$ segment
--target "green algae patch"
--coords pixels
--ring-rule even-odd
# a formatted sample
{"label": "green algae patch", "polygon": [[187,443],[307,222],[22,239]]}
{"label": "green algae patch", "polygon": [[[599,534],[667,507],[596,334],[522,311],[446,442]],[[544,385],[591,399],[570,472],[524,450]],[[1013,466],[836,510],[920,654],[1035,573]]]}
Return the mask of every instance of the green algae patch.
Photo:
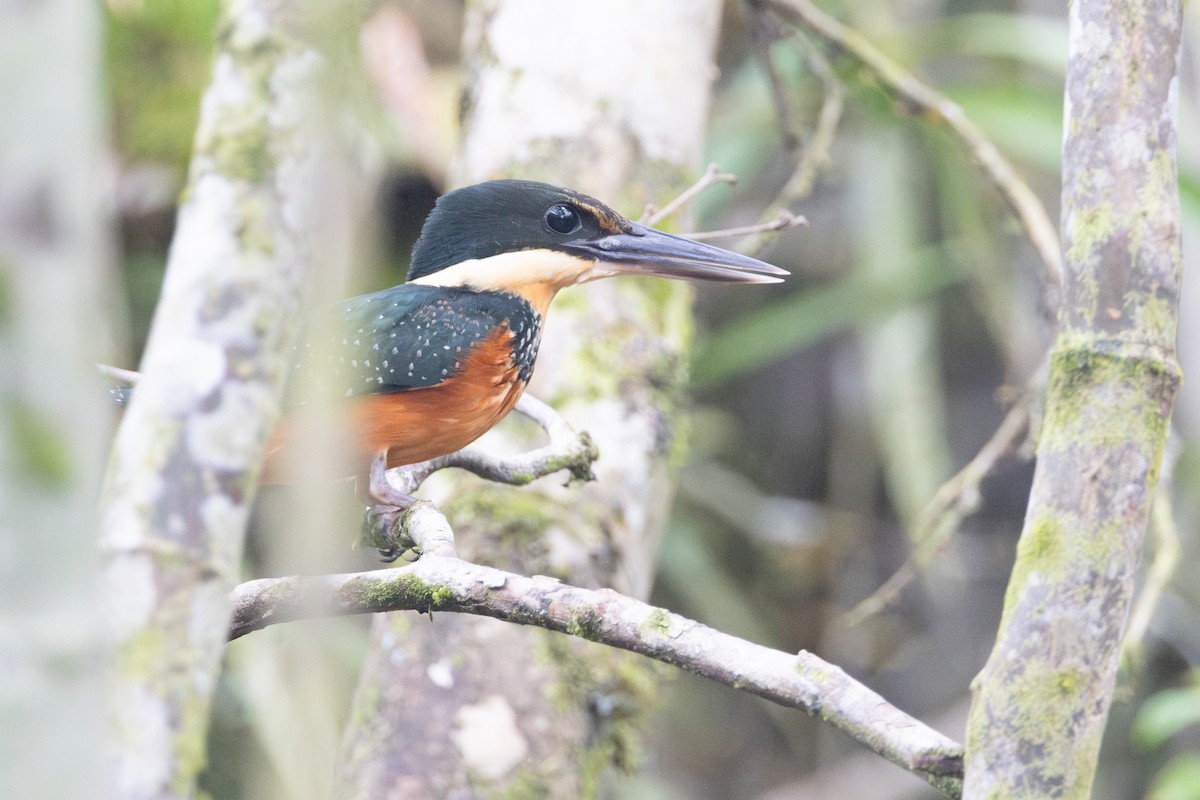
{"label": "green algae patch", "polygon": [[1062,538],[1065,533],[1066,526],[1056,513],[1042,507],[1027,524],[1026,529],[1018,544],[1018,561],[1027,561],[1042,565],[1056,564],[1063,556]]}
{"label": "green algae patch", "polygon": [[597,639],[602,630],[603,619],[602,615],[590,609],[585,609],[572,614],[565,631],[570,635],[593,641]]}
{"label": "green algae patch", "polygon": [[367,578],[356,578],[348,581],[344,591],[351,597],[359,597],[365,605],[375,608],[384,608],[402,606],[413,606],[417,610],[422,612],[444,607],[453,602],[454,594],[448,587],[429,583],[411,573],[402,573],[383,581]]}
{"label": "green algae patch", "polygon": [[[256,184],[260,183],[273,174],[275,162],[270,147],[270,138],[268,130],[264,124],[247,125],[236,131],[226,129],[222,131],[222,135],[213,142],[212,154],[219,172],[227,178]],[[228,113],[233,113],[233,109],[224,109]]]}
{"label": "green algae patch", "polygon": [[1089,209],[1087,213],[1075,216],[1070,224],[1070,246],[1066,256],[1067,260],[1072,263],[1088,263],[1093,254],[1112,238],[1117,230],[1117,218],[1112,206],[1108,204],[1102,204]]}
{"label": "green algae patch", "polygon": [[173,791],[180,797],[186,796],[206,763],[206,740],[210,705],[208,699],[193,693],[186,700],[182,708],[184,718],[173,738],[173,748],[177,763],[171,782]]}
{"label": "green algae patch", "polygon": [[165,632],[158,628],[141,628],[119,648],[117,665],[120,672],[140,680],[154,673],[158,666],[165,660],[164,653],[167,646],[167,637]]}
{"label": "green algae patch", "polygon": [[666,637],[670,635],[671,625],[670,614],[661,608],[654,608],[638,626],[639,634],[644,637],[648,637],[654,635]]}
{"label": "green algae patch", "polygon": [[1150,355],[1140,353],[1128,354],[1117,352],[1125,343],[1113,344],[1114,353],[1093,348],[1061,346],[1052,353],[1044,422],[1038,451],[1062,450],[1070,447],[1103,450],[1132,443],[1148,446],[1162,438],[1169,420],[1170,406],[1159,399],[1164,381],[1169,383],[1179,380],[1171,365]]}
{"label": "green algae patch", "polygon": [[536,766],[526,766],[514,773],[507,781],[503,787],[481,791],[481,796],[493,800],[544,800],[553,796],[547,776],[543,775]]}
{"label": "green algae patch", "polygon": [[808,664],[801,660],[798,660],[794,669],[796,673],[801,675],[806,679],[821,685],[826,685],[831,681],[838,677],[838,670],[831,666],[821,666]]}
{"label": "green algae patch", "polygon": [[[1007,703],[1021,709],[1015,716],[1017,729],[1023,731],[1056,730],[1075,717],[1081,704],[1088,701],[1087,690],[1093,678],[1084,671],[1069,668],[1050,671],[1034,669],[1011,673],[1006,676],[1009,689]],[[1100,745],[1101,728],[1080,739],[1068,758],[1064,760],[1060,752],[1046,747],[1043,741],[1016,737],[1013,742],[1015,753],[1028,767],[1030,797],[1062,796],[1059,790],[1065,785],[1071,785],[1082,792],[1071,797],[1088,797],[1089,790],[1078,782],[1089,774],[1088,764],[1092,762]],[[993,708],[986,714],[972,714],[972,727],[992,725],[993,718],[1014,719],[1005,708]],[[982,741],[982,735],[974,729],[967,732],[967,741]]]}

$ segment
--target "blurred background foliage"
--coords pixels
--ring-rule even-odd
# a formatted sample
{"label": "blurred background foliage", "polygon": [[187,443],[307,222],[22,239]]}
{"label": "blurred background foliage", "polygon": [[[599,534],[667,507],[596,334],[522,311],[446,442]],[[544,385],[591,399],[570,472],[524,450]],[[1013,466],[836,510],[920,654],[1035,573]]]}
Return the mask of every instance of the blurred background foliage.
{"label": "blurred background foliage", "polygon": [[[857,61],[811,37],[758,20],[742,3],[727,4],[711,120],[709,159],[740,178],[736,186],[711,188],[694,206],[697,229],[714,229],[757,221],[806,157],[817,167],[812,189],[791,206],[811,223],[767,241],[760,255],[794,272],[786,286],[698,294],[691,457],[682,471],[654,602],[724,630],[785,650],[809,649],[845,668],[902,707],[960,740],[971,679],[990,651],[1031,475],[1028,445],[1001,461],[980,486],[979,509],[892,605],[852,626],[845,615],[899,568],[913,547],[914,524],[939,485],[976,455],[1035,371],[1053,334],[1039,260],[1006,205],[950,131],[894,101]],[[1012,160],[1056,220],[1066,36],[1061,3],[964,0],[863,0],[822,6],[956,102]],[[218,3],[213,0],[109,0],[106,45],[116,203],[136,360],[156,299],[203,88],[208,80]],[[1146,554],[1179,553],[1140,641],[1132,644],[1097,781],[1096,798],[1200,798],[1200,560],[1200,392],[1192,380],[1181,394],[1171,448],[1171,515],[1161,514]],[[890,798],[934,796],[919,781],[857,749],[826,725],[682,674],[668,681],[643,749],[644,769],[617,796],[640,798]],[[365,134],[383,156],[373,218],[364,223],[364,269],[350,279],[352,292],[399,282],[421,219],[441,189],[464,75],[458,65],[462,2],[404,0],[367,4],[369,22],[408,67],[388,72],[364,33],[365,73],[377,105]],[[298,762],[325,769],[362,646],[362,621],[332,621],[255,634],[282,653],[267,670],[234,645],[217,707],[206,788],[214,797],[302,797],[321,793],[295,776]],[[1180,87],[1180,179],[1185,213],[1185,291],[1181,351],[1186,375],[1200,374],[1200,259],[1194,246],[1200,215],[1200,24],[1193,9],[1188,21]],[[328,719],[319,732],[288,730],[273,713],[316,696]],[[320,670],[287,660],[297,636],[328,641]],[[822,148],[816,120],[833,99],[841,107],[828,149]]]}

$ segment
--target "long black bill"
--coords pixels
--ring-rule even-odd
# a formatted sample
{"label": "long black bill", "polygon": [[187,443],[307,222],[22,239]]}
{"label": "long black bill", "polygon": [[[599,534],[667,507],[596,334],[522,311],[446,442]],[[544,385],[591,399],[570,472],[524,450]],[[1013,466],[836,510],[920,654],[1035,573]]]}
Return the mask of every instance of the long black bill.
{"label": "long black bill", "polygon": [[661,276],[666,278],[736,283],[777,283],[790,274],[784,270],[759,260],[699,242],[665,233],[633,222],[631,232],[608,235],[598,239],[574,241],[565,246],[593,258],[615,272]]}

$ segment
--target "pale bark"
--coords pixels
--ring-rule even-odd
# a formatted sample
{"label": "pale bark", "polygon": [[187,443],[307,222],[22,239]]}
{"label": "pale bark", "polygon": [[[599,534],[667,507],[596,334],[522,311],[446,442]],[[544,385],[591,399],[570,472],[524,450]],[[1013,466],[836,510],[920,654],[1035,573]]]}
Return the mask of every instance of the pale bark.
{"label": "pale bark", "polygon": [[[807,652],[792,654],[761,646],[609,590],[584,590],[545,576],[528,577],[466,562],[428,547],[418,562],[399,568],[352,574],[262,579],[241,584],[233,594],[235,613],[231,636],[239,637],[268,626],[302,618],[381,611],[458,612],[543,628],[645,655],[778,704],[819,716],[880,755],[955,797],[961,784],[961,746],[901,711],[837,667]],[[455,668],[438,660],[424,666],[449,683]],[[435,535],[444,534],[444,522],[432,511]]]}
{"label": "pale bark", "polygon": [[1138,560],[1180,374],[1174,357],[1180,272],[1180,222],[1175,159],[1175,115],[1181,12],[1179,0],[1077,0],[1070,5],[1070,38],[1066,93],[1062,223],[1065,274],[1061,329],[1053,353],[1034,483],[995,649],[977,682],[968,726],[964,798],[1088,798],[1118,670],[1122,631],[1130,605]]}
{"label": "pale bark", "polygon": [[112,327],[104,312],[113,308],[112,242],[105,211],[103,92],[99,82],[101,33],[98,6],[60,0],[0,2],[0,274],[0,775],[5,797],[98,797],[101,761],[95,748],[102,727],[102,646],[96,609],[95,502],[111,420],[103,384],[92,364],[113,354]]}
{"label": "pale bark", "polygon": [[[612,765],[628,767],[636,727],[629,719],[654,691],[643,666],[622,653],[540,631],[453,615],[437,615],[431,624],[401,614],[377,617],[342,760],[345,796],[376,797],[398,791],[427,796],[522,787],[553,797],[593,796]],[[456,175],[457,183],[509,176],[536,178],[588,191],[635,217],[647,201],[662,202],[684,186],[699,166],[720,3],[710,0],[575,4],[567,11],[529,0],[491,0],[470,5],[465,49],[469,79],[464,105],[465,139]],[[643,598],[650,588],[661,525],[671,493],[669,467],[683,446],[675,417],[682,398],[690,293],[685,286],[652,281],[614,280],[566,293],[552,308],[532,392],[556,406],[571,424],[594,435],[601,454],[594,485],[520,490],[459,482],[441,495],[466,557],[526,574],[549,574],[581,586],[610,586]],[[506,747],[492,752],[484,744],[501,740]]]}
{"label": "pale bark", "polygon": [[296,4],[239,0],[228,3],[219,24],[213,78],[204,96],[192,163],[162,293],[142,366],[143,375],[114,444],[102,508],[102,544],[111,636],[116,650],[110,692],[116,794],[122,798],[191,797],[202,765],[209,707],[221,660],[230,611],[227,594],[238,576],[244,531],[266,438],[278,414],[278,398],[310,268],[306,233],[312,222],[313,87],[321,59],[291,31]]}

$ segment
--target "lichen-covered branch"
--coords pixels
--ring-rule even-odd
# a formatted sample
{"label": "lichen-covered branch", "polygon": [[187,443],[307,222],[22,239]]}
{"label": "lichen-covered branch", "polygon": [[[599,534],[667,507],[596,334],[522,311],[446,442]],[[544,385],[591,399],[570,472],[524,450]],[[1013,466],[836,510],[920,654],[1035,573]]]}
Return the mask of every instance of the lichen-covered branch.
{"label": "lichen-covered branch", "polygon": [[910,717],[838,668],[806,652],[790,654],[757,645],[607,589],[593,590],[574,587],[545,576],[527,577],[441,555],[424,554],[417,562],[403,567],[355,574],[265,579],[241,584],[232,595],[235,612],[230,638],[235,638],[270,625],[312,616],[406,610],[460,612],[491,617],[573,635],[645,655],[780,704],[820,716],[887,759],[915,773],[954,797],[961,774],[961,752],[957,743]]}
{"label": "lichen-covered branch", "polygon": [[407,610],[461,612],[566,633],[650,657],[786,706],[818,714],[875,752],[913,772],[954,798],[961,789],[961,746],[904,713],[835,666],[807,652],[788,654],[745,641],[608,589],[592,590],[571,586],[546,576],[527,577],[459,559],[452,529],[443,515],[430,503],[420,502],[407,511],[401,524],[421,558],[405,567],[352,574],[260,579],[241,584],[230,594],[234,612],[228,636],[231,640],[275,624],[316,617]]}
{"label": "lichen-covered branch", "polygon": [[313,140],[311,98],[321,58],[290,30],[297,9],[290,3],[237,0],[227,3],[218,30],[212,82],[204,95],[192,162],[161,296],[141,369],[142,376],[114,443],[102,504],[101,543],[115,663],[111,684],[111,722],[117,798],[190,797],[203,764],[208,712],[225,642],[229,615],[228,592],[239,574],[242,540],[266,439],[278,414],[278,400],[309,269],[307,233],[311,225]]}
{"label": "lichen-covered branch", "polygon": [[1175,161],[1175,116],[1178,52],[1182,27],[1180,0],[1076,0],[1070,7],[1063,160],[1062,226],[1066,269],[1060,333],[1052,352],[1034,482],[996,645],[977,683],[968,725],[964,795],[969,798],[1088,798],[1120,661],[1122,628],[1130,607],[1136,570],[1180,376],[1174,353],[1180,273],[1180,218]]}

